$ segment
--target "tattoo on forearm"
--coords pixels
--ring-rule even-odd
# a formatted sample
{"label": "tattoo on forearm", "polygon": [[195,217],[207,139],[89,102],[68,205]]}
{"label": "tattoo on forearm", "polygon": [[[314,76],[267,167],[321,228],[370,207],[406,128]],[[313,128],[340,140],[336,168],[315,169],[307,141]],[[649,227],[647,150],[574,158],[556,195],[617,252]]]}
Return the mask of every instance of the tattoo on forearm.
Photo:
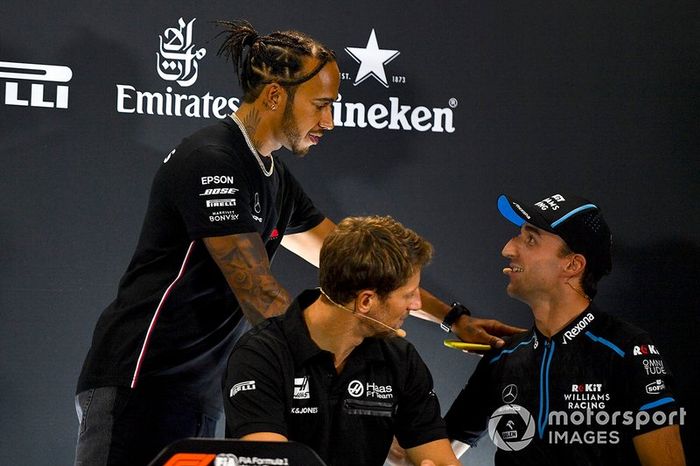
{"label": "tattoo on forearm", "polygon": [[268,257],[262,242],[256,233],[237,235],[235,241],[220,242],[210,239],[204,239],[208,248],[234,292],[245,315],[251,322],[255,323],[269,317],[283,313],[290,302],[289,294],[277,281],[271,273]]}

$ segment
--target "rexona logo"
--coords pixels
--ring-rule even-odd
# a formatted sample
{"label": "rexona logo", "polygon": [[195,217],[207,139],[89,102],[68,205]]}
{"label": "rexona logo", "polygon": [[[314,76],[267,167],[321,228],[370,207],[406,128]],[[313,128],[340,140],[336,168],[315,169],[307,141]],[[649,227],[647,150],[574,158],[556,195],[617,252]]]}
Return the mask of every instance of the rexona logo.
{"label": "rexona logo", "polygon": [[588,313],[580,319],[575,326],[565,332],[562,339],[562,343],[566,344],[580,333],[594,320],[595,316],[591,313]]}
{"label": "rexona logo", "polygon": [[[240,99],[233,97],[212,96],[209,91],[201,95],[185,93],[174,89],[172,85],[166,85],[164,89],[153,91],[138,90],[136,86],[128,84],[116,84],[116,104],[118,113],[201,118],[224,118],[233,111],[237,111]],[[156,69],[158,76],[169,84],[174,83],[183,88],[190,88],[199,78],[200,62],[206,55],[206,48],[195,45],[194,30],[195,18],[187,22],[181,17],[175,27],[167,28],[159,37],[159,46],[156,54]]]}
{"label": "rexona logo", "polygon": [[68,66],[9,62],[0,61],[0,79],[5,80],[3,104],[11,106],[24,106],[48,108],[68,109],[69,86],[54,83],[68,83],[72,78],[72,71]]}
{"label": "rexona logo", "polygon": [[[454,133],[455,129],[453,109],[459,105],[456,98],[449,99],[447,107],[428,105],[414,105],[402,103],[399,96],[388,96],[387,100],[382,102],[347,102],[339,95],[338,100],[333,104],[334,126],[382,129],[413,131],[425,131]],[[372,28],[365,47],[353,46],[345,48],[346,53],[359,64],[354,80],[349,72],[341,72],[341,80],[352,80],[355,87],[365,82],[377,82],[386,88],[392,85],[403,85],[407,83],[406,75],[387,75],[386,66],[400,56],[400,51],[392,48],[380,48],[376,31]]]}

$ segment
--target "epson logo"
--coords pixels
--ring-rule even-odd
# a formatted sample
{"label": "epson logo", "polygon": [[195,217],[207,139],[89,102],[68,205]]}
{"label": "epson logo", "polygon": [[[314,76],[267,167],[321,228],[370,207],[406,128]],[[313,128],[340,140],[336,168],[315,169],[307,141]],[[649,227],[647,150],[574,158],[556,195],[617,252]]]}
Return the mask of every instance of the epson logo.
{"label": "epson logo", "polygon": [[232,199],[219,199],[207,200],[206,202],[206,206],[210,208],[217,207],[225,207],[236,206],[236,199],[230,198]]}
{"label": "epson logo", "polygon": [[[68,109],[68,101],[69,87],[64,85],[44,86],[46,82],[68,83],[72,78],[72,70],[66,66],[8,62],[0,61],[0,78],[7,79],[5,83],[4,104],[14,106],[25,106],[45,108],[55,108]],[[55,87],[51,93],[53,100],[44,92],[49,87]],[[30,80],[31,84],[22,82]]]}
{"label": "epson logo", "polygon": [[408,130],[443,132],[453,133],[455,129],[453,122],[453,110],[449,108],[430,108],[423,106],[412,107],[408,105],[401,105],[399,97],[389,97],[389,106],[377,102],[367,107],[362,103],[343,102],[340,94],[333,104],[333,117],[335,126],[364,128],[368,126],[377,129]]}
{"label": "epson logo", "polygon": [[230,184],[234,183],[234,177],[229,175],[217,175],[213,176],[207,176],[201,177],[201,185],[212,184]]}
{"label": "epson logo", "polygon": [[563,344],[567,344],[568,341],[573,339],[587,327],[594,319],[594,315],[589,312],[572,328],[564,333],[562,341]]}

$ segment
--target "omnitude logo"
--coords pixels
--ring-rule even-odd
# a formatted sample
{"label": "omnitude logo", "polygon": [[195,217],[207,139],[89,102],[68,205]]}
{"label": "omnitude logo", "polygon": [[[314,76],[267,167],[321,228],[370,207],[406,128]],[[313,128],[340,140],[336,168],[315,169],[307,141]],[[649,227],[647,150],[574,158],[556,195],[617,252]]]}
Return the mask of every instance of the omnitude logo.
{"label": "omnitude logo", "polygon": [[[213,96],[208,92],[202,95],[182,94],[174,91],[173,86],[167,86],[164,92],[160,91],[155,92],[138,90],[135,86],[127,84],[117,84],[116,104],[118,113],[145,114],[152,115],[203,118],[224,118],[233,111],[238,110],[239,98],[230,97]],[[166,81],[176,83],[183,88],[192,86],[199,77],[199,62],[206,56],[206,48],[196,48],[193,37],[193,25],[196,18],[186,22],[180,17],[177,27],[167,28],[159,38],[159,48],[156,54],[157,60],[156,66],[159,77]]]}
{"label": "omnitude logo", "polygon": [[[0,79],[6,79],[3,104],[14,106],[23,106],[68,109],[69,86],[56,84],[51,96],[47,96],[45,92],[47,83],[68,83],[72,78],[72,71],[68,66],[9,62],[0,61]],[[26,83],[28,80],[31,84]]]}
{"label": "omnitude logo", "polygon": [[[456,98],[450,98],[447,107],[402,105],[399,96],[389,96],[388,101],[365,104],[360,102],[344,102],[340,96],[334,104],[334,125],[337,126],[381,129],[426,131],[451,133],[455,131],[453,110],[459,103]],[[387,88],[391,85],[402,85],[407,83],[406,75],[387,75],[385,66],[394,61],[400,54],[400,50],[379,48],[376,30],[372,29],[365,47],[346,47],[344,51],[360,64],[352,84],[357,86],[365,82],[376,82]],[[341,80],[353,80],[349,72],[341,72]],[[368,80],[371,76],[375,80]]]}

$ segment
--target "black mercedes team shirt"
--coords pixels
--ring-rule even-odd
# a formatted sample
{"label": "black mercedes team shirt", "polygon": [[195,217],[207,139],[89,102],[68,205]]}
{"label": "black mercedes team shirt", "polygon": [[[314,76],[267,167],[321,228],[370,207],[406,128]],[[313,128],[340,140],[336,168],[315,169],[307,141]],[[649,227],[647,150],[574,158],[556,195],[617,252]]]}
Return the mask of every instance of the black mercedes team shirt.
{"label": "black mercedes team shirt", "polygon": [[224,403],[227,437],[238,438],[254,432],[274,432],[310,446],[330,466],[383,465],[394,434],[403,448],[409,448],[447,437],[430,373],[413,346],[401,338],[381,339],[369,338],[352,351],[340,375],[335,371],[332,353],[320,349],[311,339],[303,317],[304,309],[318,298],[319,290],[308,290],[299,296],[284,315],[266,320],[240,339],[230,357],[224,384]]}
{"label": "black mercedes team shirt", "polygon": [[310,230],[324,219],[283,163],[275,157],[271,176],[266,176],[236,123],[230,118],[201,130],[185,139],[164,160],[154,179],[148,206],[137,249],[119,285],[117,298],[101,313],[76,391],[103,386],[132,386],[159,381],[205,398],[213,396],[213,386],[220,406],[218,391],[225,364],[233,344],[232,332],[242,317],[241,309],[223,276],[203,243],[201,238],[254,232],[260,235],[271,260],[284,235]]}
{"label": "black mercedes team shirt", "polygon": [[645,331],[611,316],[592,305],[549,340],[535,328],[510,340],[504,348],[487,353],[445,417],[450,438],[474,445],[479,437],[488,431],[488,435],[497,446],[496,465],[633,465],[639,463],[632,441],[632,437],[672,424],[680,424],[684,415],[672,393],[673,378],[659,350]]}

